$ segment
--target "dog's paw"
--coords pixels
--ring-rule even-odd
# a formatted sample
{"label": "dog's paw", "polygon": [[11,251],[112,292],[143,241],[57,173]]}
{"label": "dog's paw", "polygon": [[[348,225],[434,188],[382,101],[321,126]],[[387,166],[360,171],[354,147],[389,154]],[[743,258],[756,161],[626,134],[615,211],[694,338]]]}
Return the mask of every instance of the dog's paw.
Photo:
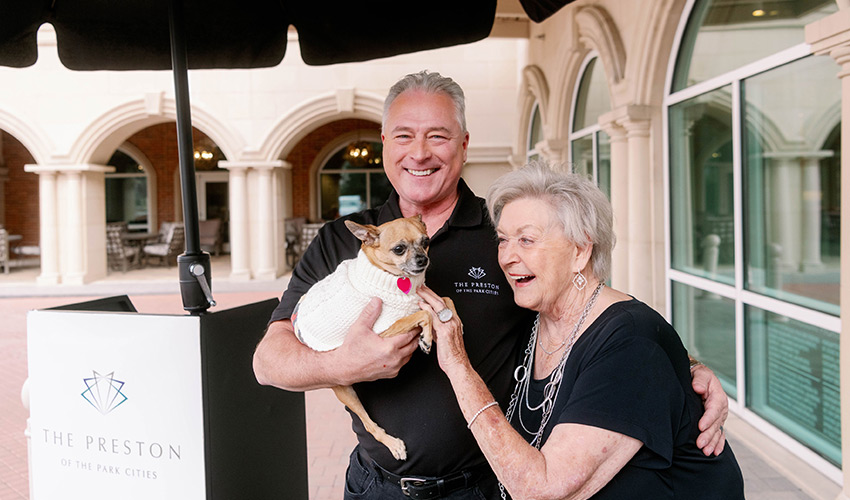
{"label": "dog's paw", "polygon": [[389,439],[384,443],[393,455],[396,460],[407,460],[407,448],[404,443],[401,439],[388,436]]}
{"label": "dog's paw", "polygon": [[420,349],[426,354],[430,354],[430,353],[432,346],[432,341],[431,339],[427,339],[423,336],[421,334],[419,340],[418,344]]}

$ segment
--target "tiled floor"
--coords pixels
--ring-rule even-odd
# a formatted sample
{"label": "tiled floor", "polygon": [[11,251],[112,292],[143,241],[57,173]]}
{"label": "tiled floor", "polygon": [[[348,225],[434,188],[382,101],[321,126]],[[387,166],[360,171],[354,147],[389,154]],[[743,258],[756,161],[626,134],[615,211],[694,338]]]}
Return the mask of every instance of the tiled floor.
{"label": "tiled floor", "polygon": [[[176,268],[111,274],[106,280],[81,287],[43,287],[34,285],[35,271],[17,269],[7,276],[0,274],[0,323],[0,500],[20,500],[28,498],[27,456],[26,440],[24,436],[27,414],[21,403],[20,391],[27,374],[26,355],[26,311],[118,294],[128,294],[140,312],[172,314],[183,314],[182,305],[176,291]],[[341,499],[348,456],[356,441],[351,429],[348,415],[329,389],[306,393],[309,481],[310,500]],[[807,500],[812,498],[765,461],[759,453],[746,447],[732,437],[731,441],[744,473],[747,498],[751,500]],[[218,302],[217,311],[278,296],[286,285],[285,278],[272,283],[228,283],[226,262],[218,259],[213,268],[215,298]]]}

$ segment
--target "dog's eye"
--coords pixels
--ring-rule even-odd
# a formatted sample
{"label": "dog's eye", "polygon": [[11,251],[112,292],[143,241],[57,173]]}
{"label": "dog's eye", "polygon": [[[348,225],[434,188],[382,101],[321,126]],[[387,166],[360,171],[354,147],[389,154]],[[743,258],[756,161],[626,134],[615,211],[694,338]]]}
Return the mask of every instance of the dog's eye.
{"label": "dog's eye", "polygon": [[400,256],[404,254],[406,250],[406,246],[400,244],[394,247],[393,247],[391,251],[398,256]]}
{"label": "dog's eye", "polygon": [[425,247],[429,247],[430,245],[430,240],[428,237],[424,237],[421,242],[421,246]]}

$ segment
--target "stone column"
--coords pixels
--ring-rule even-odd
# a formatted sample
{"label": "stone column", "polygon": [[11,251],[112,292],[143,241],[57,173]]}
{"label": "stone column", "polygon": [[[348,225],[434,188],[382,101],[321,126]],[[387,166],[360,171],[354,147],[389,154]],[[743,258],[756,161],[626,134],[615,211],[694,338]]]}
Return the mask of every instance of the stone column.
{"label": "stone column", "polygon": [[248,168],[230,165],[230,162],[220,162],[219,165],[229,170],[229,209],[231,269],[231,279],[243,281],[252,279],[250,264],[250,234],[248,222],[248,199],[247,172]]}
{"label": "stone column", "polygon": [[230,171],[229,187],[230,197],[231,277],[238,280],[263,279],[272,281],[284,272],[285,260],[285,251],[282,219],[291,212],[291,192],[287,194],[284,177],[280,172],[290,165],[283,161],[244,160],[246,161],[219,161],[219,166]]}
{"label": "stone column", "polygon": [[820,270],[824,267],[821,258],[821,212],[823,195],[821,186],[820,159],[826,155],[810,155],[803,159],[802,174],[802,214],[801,241],[802,245],[801,252],[801,265],[804,272]]}
{"label": "stone column", "polygon": [[[842,124],[850,124],[850,6],[845,2],[841,2],[839,12],[806,26],[806,42],[810,44],[814,53],[819,55],[830,54],[842,68],[838,75],[841,81],[842,94],[841,107]],[[850,126],[841,126],[841,149],[846,153],[841,156],[841,217],[842,225],[841,236],[840,293],[841,338],[850,340],[850,231],[843,227],[850,222],[850,153]],[[850,385],[850,342],[840,342],[840,387],[845,388],[841,392],[841,423],[843,467],[843,488],[836,500],[850,500],[850,468],[847,464],[847,459],[850,455],[850,390],[846,390]]]}
{"label": "stone column", "polygon": [[257,263],[255,275],[257,279],[272,280],[276,279],[275,268],[275,254],[274,241],[275,237],[274,224],[275,215],[274,211],[273,166],[265,165],[257,169],[257,181],[256,198],[258,206],[257,217],[257,234],[255,239],[257,246]]}
{"label": "stone column", "polygon": [[40,174],[40,239],[42,272],[38,279],[39,284],[85,284],[102,278],[106,276],[105,193],[105,172],[113,171],[114,167],[92,164],[59,164],[46,166],[34,165],[25,165],[25,171]]}
{"label": "stone column", "polygon": [[799,155],[795,153],[769,153],[764,155],[770,167],[770,189],[773,200],[771,210],[771,228],[768,244],[778,244],[780,248],[779,270],[783,272],[794,271],[798,270],[800,253],[800,216],[802,212],[800,190],[801,183],[799,161]]}
{"label": "stone column", "polygon": [[630,293],[640,299],[657,307],[658,303],[656,299],[654,287],[654,260],[652,252],[653,238],[652,182],[653,174],[650,162],[650,121],[646,119],[636,119],[631,117],[622,123],[627,132],[629,164],[629,188],[628,211],[629,239],[629,275]]}
{"label": "stone column", "polygon": [[656,299],[653,274],[655,267],[652,253],[653,241],[653,206],[652,172],[650,158],[650,126],[651,108],[641,105],[624,105],[600,116],[599,123],[611,139],[611,195],[617,244],[613,257],[613,268],[612,285],[656,307],[661,305]]}
{"label": "stone column", "polygon": [[60,279],[58,232],[57,177],[57,172],[52,170],[36,171],[39,176],[40,228],[40,260],[41,272],[37,279],[37,283],[44,285],[58,284]]}

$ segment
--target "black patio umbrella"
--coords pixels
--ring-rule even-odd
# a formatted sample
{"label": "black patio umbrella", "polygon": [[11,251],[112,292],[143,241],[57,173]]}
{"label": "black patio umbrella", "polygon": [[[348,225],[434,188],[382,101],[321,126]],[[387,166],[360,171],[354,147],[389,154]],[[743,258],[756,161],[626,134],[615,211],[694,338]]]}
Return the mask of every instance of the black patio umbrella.
{"label": "black patio umbrella", "polygon": [[[289,25],[297,29],[302,58],[309,66],[361,61],[477,41],[488,36],[495,20],[497,0],[436,0],[404,3],[386,0],[333,2],[284,0],[7,0],[0,10],[0,66],[28,67],[37,61],[37,29],[44,23],[51,23],[56,31],[58,56],[63,65],[72,70],[174,70],[180,172],[187,251],[178,258],[179,277],[184,309],[196,315],[214,305],[210,288],[209,254],[200,250],[189,95],[187,69],[256,68],[278,66],[285,54]],[[529,19],[539,23],[573,0],[519,0]],[[192,23],[184,22],[189,13]]]}

